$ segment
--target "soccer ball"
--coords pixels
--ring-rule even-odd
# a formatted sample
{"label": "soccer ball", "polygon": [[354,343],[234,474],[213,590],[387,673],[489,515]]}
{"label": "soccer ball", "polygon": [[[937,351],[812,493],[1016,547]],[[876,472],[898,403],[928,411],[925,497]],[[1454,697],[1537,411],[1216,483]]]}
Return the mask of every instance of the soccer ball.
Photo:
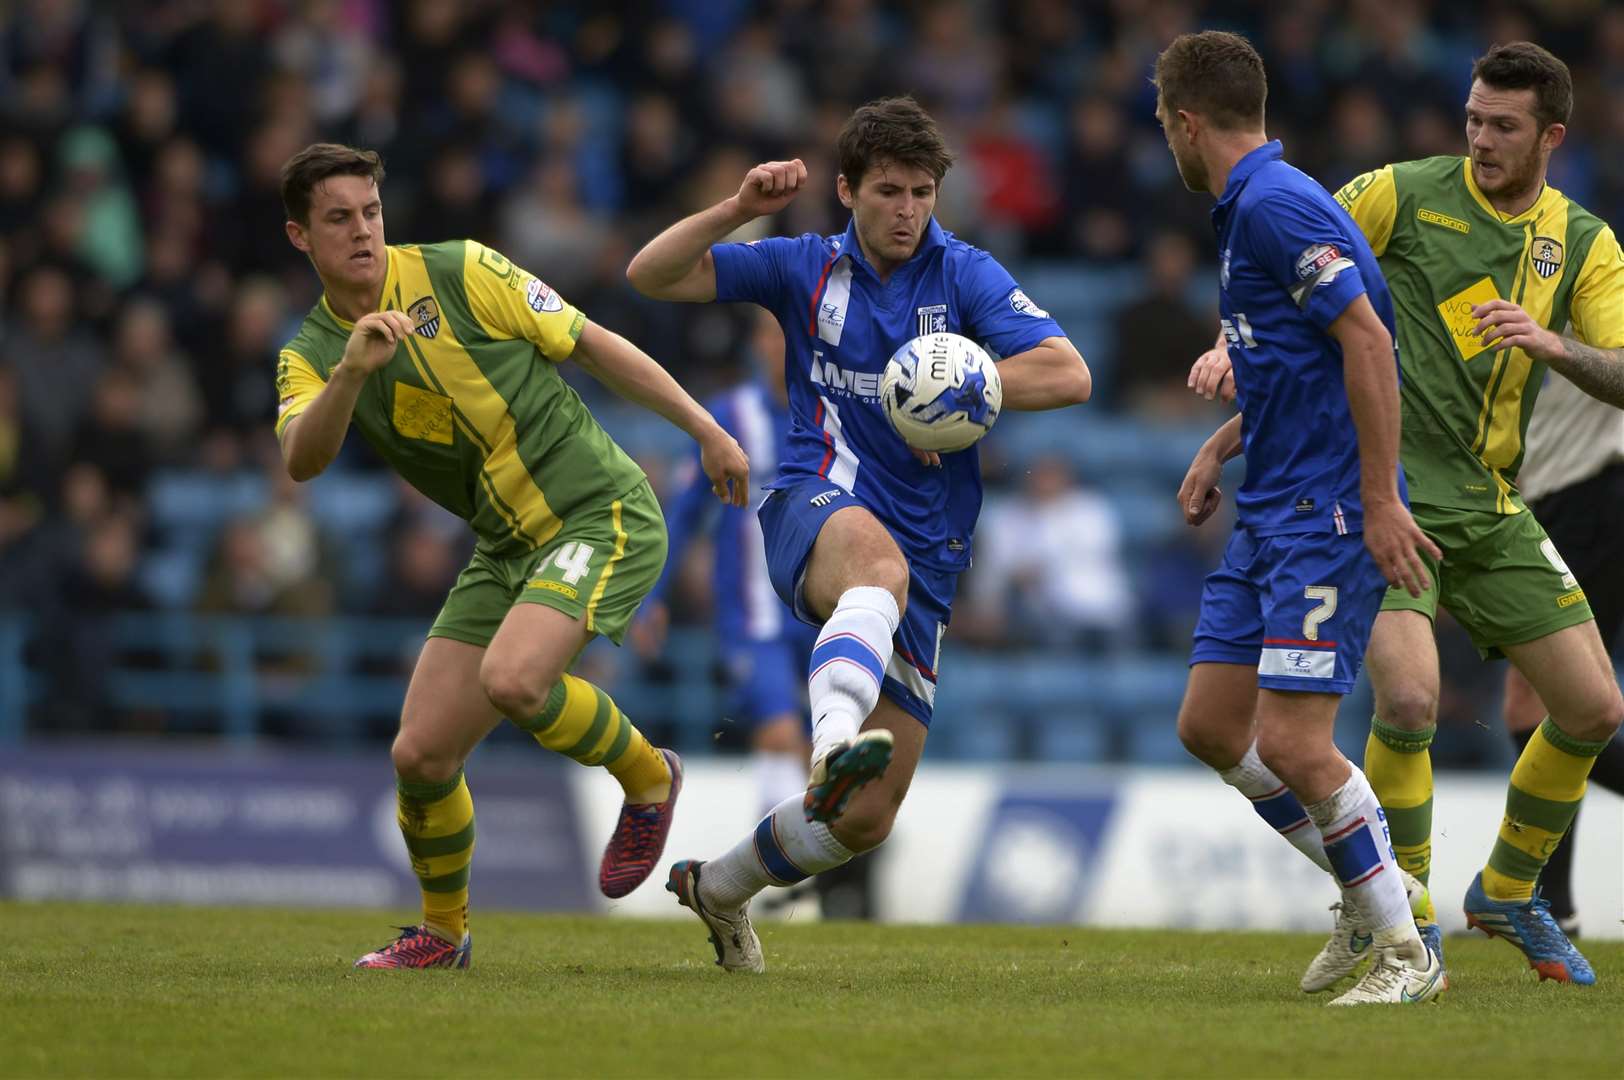
{"label": "soccer ball", "polygon": [[942,332],[919,336],[898,349],[888,362],[880,386],[880,398],[892,426],[909,446],[925,451],[952,452],[967,449],[988,432],[1000,413],[1002,398],[1001,379],[994,361],[977,343],[959,335]]}

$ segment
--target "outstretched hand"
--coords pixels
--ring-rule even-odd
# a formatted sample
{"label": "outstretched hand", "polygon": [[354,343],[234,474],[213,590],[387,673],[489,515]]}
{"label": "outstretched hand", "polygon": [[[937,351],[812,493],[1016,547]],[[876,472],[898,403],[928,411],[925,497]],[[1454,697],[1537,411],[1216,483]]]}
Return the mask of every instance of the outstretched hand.
{"label": "outstretched hand", "polygon": [[747,456],[736,440],[718,425],[710,435],[701,441],[701,467],[711,483],[713,491],[721,501],[736,507],[744,507],[749,496],[749,464]]}

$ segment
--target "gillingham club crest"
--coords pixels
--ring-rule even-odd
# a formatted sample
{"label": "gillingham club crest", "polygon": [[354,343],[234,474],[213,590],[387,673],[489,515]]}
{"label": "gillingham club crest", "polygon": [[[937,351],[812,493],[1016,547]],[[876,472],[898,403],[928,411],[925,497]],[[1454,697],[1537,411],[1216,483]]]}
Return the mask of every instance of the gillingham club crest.
{"label": "gillingham club crest", "polygon": [[1563,246],[1560,242],[1550,237],[1536,236],[1533,241],[1530,255],[1533,267],[1540,277],[1549,278],[1558,272],[1562,264]]}

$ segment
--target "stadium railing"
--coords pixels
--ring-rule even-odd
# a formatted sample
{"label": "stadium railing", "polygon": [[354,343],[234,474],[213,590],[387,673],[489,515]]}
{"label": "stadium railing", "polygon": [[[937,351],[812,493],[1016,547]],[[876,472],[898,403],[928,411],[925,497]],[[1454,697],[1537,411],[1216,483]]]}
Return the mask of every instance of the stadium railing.
{"label": "stadium railing", "polygon": [[[108,726],[121,727],[120,716],[143,714],[135,730],[212,737],[245,746],[269,735],[343,744],[385,737],[394,729],[411,661],[427,627],[427,620],[342,617],[320,619],[205,616],[171,612],[87,616],[75,622],[76,631],[96,636],[96,669],[71,688],[83,702],[86,684],[95,683],[95,705],[106,708]],[[1059,653],[999,652],[949,646],[941,662],[950,686],[937,701],[932,756],[983,760],[1020,759],[1160,762],[1181,754],[1171,729],[1184,681],[1183,658],[1147,654],[1106,659]],[[730,724],[712,636],[703,630],[678,630],[672,634],[661,663],[647,665],[619,650],[602,678],[621,706],[653,736],[689,754],[712,749]],[[54,734],[52,700],[75,670],[44,654],[72,643],[45,639],[38,624],[25,614],[0,615],[0,745]]]}

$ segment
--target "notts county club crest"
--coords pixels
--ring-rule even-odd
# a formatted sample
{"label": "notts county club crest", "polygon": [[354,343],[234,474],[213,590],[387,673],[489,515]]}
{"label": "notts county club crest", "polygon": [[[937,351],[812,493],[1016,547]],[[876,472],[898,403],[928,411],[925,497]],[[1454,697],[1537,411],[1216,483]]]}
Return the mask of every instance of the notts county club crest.
{"label": "notts county club crest", "polygon": [[407,309],[407,314],[414,320],[414,332],[426,338],[435,338],[441,324],[441,316],[433,296],[426,296],[411,304]]}
{"label": "notts county club crest", "polygon": [[1561,266],[1563,255],[1563,245],[1555,239],[1537,235],[1532,241],[1531,258],[1533,267],[1542,278],[1548,278],[1557,273]]}

